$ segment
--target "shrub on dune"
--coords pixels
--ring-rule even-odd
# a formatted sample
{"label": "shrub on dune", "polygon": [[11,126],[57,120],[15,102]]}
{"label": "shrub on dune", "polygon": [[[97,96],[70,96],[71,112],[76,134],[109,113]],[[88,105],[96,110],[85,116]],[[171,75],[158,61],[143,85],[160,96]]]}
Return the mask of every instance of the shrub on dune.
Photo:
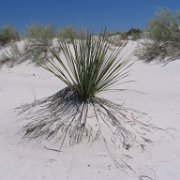
{"label": "shrub on dune", "polygon": [[50,24],[46,26],[45,26],[38,24],[34,24],[30,26],[29,26],[27,31],[26,36],[27,37],[25,49],[24,51],[26,55],[27,56],[34,62],[37,64],[40,63],[44,62],[45,57],[47,56],[49,47],[51,47],[53,44],[53,40],[56,36],[56,27],[54,24]]}
{"label": "shrub on dune", "polygon": [[57,34],[57,38],[70,43],[73,38],[76,37],[78,39],[83,39],[85,38],[87,33],[86,30],[82,29],[79,29],[81,30],[75,28],[72,26],[66,26],[68,27],[61,28],[59,32]]}
{"label": "shrub on dune", "polygon": [[46,57],[47,55],[48,57],[48,52],[50,47],[53,46],[53,41],[56,36],[56,29],[55,25],[51,24],[45,26],[37,24],[33,24],[28,27],[25,38],[23,42],[24,44],[23,46],[19,46],[16,42],[11,44],[11,46],[5,51],[1,54],[0,59],[0,66],[1,68],[4,64],[5,65],[12,67],[16,65],[16,64],[20,64],[26,61],[31,62],[32,62],[37,65],[44,63],[45,63]]}
{"label": "shrub on dune", "polygon": [[159,10],[155,18],[151,21],[147,31],[147,35],[146,40],[142,43],[142,47],[138,53],[137,53],[139,58],[145,60],[146,62],[150,62],[156,58],[163,62],[167,61],[168,62],[179,58],[180,56],[179,50],[180,48],[180,37],[179,20],[179,16],[173,16],[172,13],[166,10]]}
{"label": "shrub on dune", "polygon": [[3,46],[7,44],[8,43],[16,41],[20,39],[20,36],[18,32],[15,28],[14,26],[10,25],[8,26],[3,27],[5,28],[0,29],[0,46]]}

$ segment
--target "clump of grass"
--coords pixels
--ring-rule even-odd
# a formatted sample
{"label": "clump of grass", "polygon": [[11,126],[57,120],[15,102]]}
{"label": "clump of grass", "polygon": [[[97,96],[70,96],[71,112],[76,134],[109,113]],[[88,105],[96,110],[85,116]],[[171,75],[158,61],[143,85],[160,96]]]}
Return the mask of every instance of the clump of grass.
{"label": "clump of grass", "polygon": [[41,65],[39,64],[45,63],[46,57],[48,56],[49,50],[50,47],[53,46],[53,41],[56,36],[56,26],[52,24],[50,24],[46,26],[38,24],[33,24],[28,27],[25,37],[25,39],[23,43],[25,44],[21,47],[20,48],[16,42],[12,43],[10,47],[2,53],[1,52],[0,61],[0,67],[4,66],[2,65],[8,65],[6,66],[12,67],[18,64],[20,64],[26,61],[31,62],[32,62],[36,65]]}
{"label": "clump of grass", "polygon": [[32,62],[37,63],[35,64],[45,63],[44,61],[48,55],[49,48],[53,45],[53,41],[56,36],[57,30],[56,31],[56,26],[53,24],[46,25],[46,26],[38,24],[34,24],[30,26],[27,28],[26,38],[27,36],[26,45],[24,49],[24,54],[32,60]]}
{"label": "clump of grass", "polygon": [[87,31],[86,33],[86,30],[82,29],[76,29],[75,27],[71,26],[66,26],[68,27],[61,28],[59,32],[57,34],[57,38],[70,43],[72,38],[75,37],[78,39],[84,39],[86,35]]}
{"label": "clump of grass", "polygon": [[9,43],[14,42],[20,40],[20,36],[18,32],[14,26],[10,25],[6,26],[5,27],[0,29],[0,46],[3,46]]}
{"label": "clump of grass", "polygon": [[26,54],[23,50],[21,51],[16,43],[12,43],[9,47],[10,48],[6,50],[2,52],[1,51],[0,58],[0,68],[4,66],[5,64],[8,67],[14,67],[14,66],[22,63],[28,59],[28,54]]}

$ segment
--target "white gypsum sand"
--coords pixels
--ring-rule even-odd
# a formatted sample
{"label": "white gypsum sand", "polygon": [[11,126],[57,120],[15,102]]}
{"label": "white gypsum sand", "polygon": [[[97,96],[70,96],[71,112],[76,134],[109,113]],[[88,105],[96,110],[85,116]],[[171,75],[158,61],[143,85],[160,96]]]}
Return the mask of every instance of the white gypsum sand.
{"label": "white gypsum sand", "polygon": [[[45,145],[51,148],[58,148],[58,144],[54,144],[50,142],[40,142],[34,141],[27,143],[21,141],[21,136],[17,133],[22,126],[18,121],[18,116],[14,108],[25,103],[32,102],[37,99],[49,96],[63,88],[63,84],[44,69],[25,63],[10,69],[5,67],[0,70],[0,180],[39,180],[43,179],[52,180],[68,179],[77,180],[81,179],[86,180],[90,179],[97,180],[117,180],[121,179],[130,180],[139,179],[139,175],[145,180],[148,176],[158,180],[176,180],[180,179],[180,134],[178,131],[180,129],[180,113],[179,109],[180,105],[180,61],[177,60],[164,67],[158,64],[145,64],[141,62],[136,62],[131,71],[131,79],[136,81],[135,83],[127,84],[124,87],[142,92],[143,94],[131,92],[108,93],[104,95],[113,101],[119,102],[124,101],[127,107],[146,113],[151,122],[159,127],[166,128],[175,128],[177,131],[172,131],[173,137],[169,134],[165,132],[157,132],[157,134],[152,134],[152,138],[153,142],[146,144],[145,150],[139,148],[135,146],[128,151],[109,145],[108,148],[110,150],[111,156],[108,153],[104,143],[98,140],[91,147],[84,143],[71,147],[64,147],[60,153],[48,150],[43,146]],[[111,158],[113,158],[123,165],[122,161],[127,162],[137,173],[132,172],[126,167],[117,169]],[[136,42],[130,41],[122,52],[127,57],[126,53],[131,54],[136,46]]]}

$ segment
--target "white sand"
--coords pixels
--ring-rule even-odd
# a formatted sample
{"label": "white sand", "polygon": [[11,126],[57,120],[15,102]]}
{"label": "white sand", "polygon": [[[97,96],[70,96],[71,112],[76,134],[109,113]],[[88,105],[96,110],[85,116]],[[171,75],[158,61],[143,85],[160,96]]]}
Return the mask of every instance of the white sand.
{"label": "white sand", "polygon": [[[145,95],[130,92],[122,93],[108,94],[109,99],[116,100],[121,99],[125,101],[126,105],[140,111],[147,113],[153,123],[163,128],[171,127],[177,129],[177,132],[174,132],[174,139],[165,133],[160,136],[158,132],[153,142],[147,146],[145,152],[135,147],[127,151],[113,147],[109,147],[114,157],[123,159],[128,162],[137,173],[133,173],[125,168],[126,172],[122,169],[117,169],[108,154],[103,142],[97,141],[92,147],[88,147],[85,143],[69,148],[65,148],[60,153],[49,151],[44,148],[43,143],[33,142],[29,144],[21,142],[21,138],[17,133],[21,126],[17,121],[18,118],[14,108],[24,103],[31,102],[35,99],[37,99],[51,95],[65,86],[62,83],[43,69],[34,67],[31,65],[23,64],[10,69],[4,68],[0,70],[0,180],[62,180],[66,179],[75,180],[132,180],[139,179],[138,175],[147,175],[158,180],[180,180],[180,132],[179,134],[180,125],[180,61],[177,60],[165,66],[154,64],[144,64],[138,61],[132,68],[131,75],[131,79],[136,80],[133,84],[126,85],[125,87],[143,92]],[[124,51],[130,54],[137,44],[130,42]],[[145,176],[143,180],[149,179]]]}

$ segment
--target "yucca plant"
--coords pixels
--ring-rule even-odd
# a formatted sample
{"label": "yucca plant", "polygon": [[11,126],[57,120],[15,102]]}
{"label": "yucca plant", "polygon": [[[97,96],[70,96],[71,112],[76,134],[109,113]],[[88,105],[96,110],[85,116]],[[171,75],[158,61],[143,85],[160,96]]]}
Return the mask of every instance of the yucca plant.
{"label": "yucca plant", "polygon": [[61,142],[61,148],[65,141],[66,138],[71,146],[84,140],[93,141],[100,137],[104,132],[107,132],[106,137],[109,133],[117,138],[122,144],[128,150],[136,136],[136,129],[131,127],[138,124],[139,133],[142,129],[140,127],[143,123],[136,122],[132,110],[125,108],[123,104],[117,104],[99,96],[100,93],[108,91],[121,91],[125,89],[114,88],[118,82],[123,82],[128,75],[128,69],[132,64],[127,60],[123,60],[120,56],[120,48],[112,51],[104,36],[93,36],[88,32],[85,39],[79,40],[74,36],[72,36],[70,45],[61,40],[58,45],[61,49],[61,53],[57,53],[53,48],[49,49],[50,54],[47,58],[48,62],[42,66],[49,71],[66,84],[66,87],[50,97],[38,100],[31,104],[26,104],[19,107],[20,113],[26,113],[25,119],[30,121],[26,124],[25,124],[21,130],[24,134],[24,138],[35,139],[33,138],[48,139],[55,138]]}

